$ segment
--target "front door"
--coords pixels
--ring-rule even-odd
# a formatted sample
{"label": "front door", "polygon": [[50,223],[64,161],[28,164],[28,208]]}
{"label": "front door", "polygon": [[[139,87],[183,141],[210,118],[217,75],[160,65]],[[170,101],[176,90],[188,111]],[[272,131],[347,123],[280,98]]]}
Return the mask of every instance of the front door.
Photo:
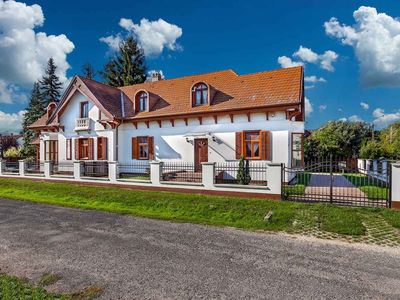
{"label": "front door", "polygon": [[194,148],[195,154],[194,152],[195,164],[195,172],[200,172],[202,169],[201,163],[204,162],[208,162],[208,139],[195,139],[194,142]]}

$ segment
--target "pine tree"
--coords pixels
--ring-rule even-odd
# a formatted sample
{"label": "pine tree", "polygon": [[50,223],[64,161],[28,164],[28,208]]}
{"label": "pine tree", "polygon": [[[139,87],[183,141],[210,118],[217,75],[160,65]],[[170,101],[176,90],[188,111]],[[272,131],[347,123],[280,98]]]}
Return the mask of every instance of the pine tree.
{"label": "pine tree", "polygon": [[25,156],[33,156],[35,153],[35,148],[30,144],[34,139],[36,137],[35,132],[29,129],[28,126],[35,122],[37,120],[45,113],[46,107],[44,103],[40,89],[39,83],[35,81],[31,94],[30,101],[24,117],[22,125],[23,129],[23,139],[24,145],[22,151]]}
{"label": "pine tree", "polygon": [[40,81],[40,89],[43,99],[45,106],[52,102],[59,102],[61,94],[62,87],[62,83],[60,82],[59,78],[56,74],[56,70],[57,68],[54,62],[53,58],[49,58],[45,74]]}
{"label": "pine tree", "polygon": [[146,78],[146,69],[144,53],[133,37],[129,37],[121,43],[118,53],[106,64],[103,71],[101,74],[105,80],[105,83],[111,86],[118,87],[130,85],[144,82]]}
{"label": "pine tree", "polygon": [[83,76],[89,79],[93,79],[96,73],[93,67],[90,63],[87,63],[82,66],[82,70]]}
{"label": "pine tree", "polygon": [[245,159],[243,155],[240,158],[237,174],[237,179],[239,183],[240,184],[244,185],[248,185],[250,183],[251,179],[250,172],[249,161]]}

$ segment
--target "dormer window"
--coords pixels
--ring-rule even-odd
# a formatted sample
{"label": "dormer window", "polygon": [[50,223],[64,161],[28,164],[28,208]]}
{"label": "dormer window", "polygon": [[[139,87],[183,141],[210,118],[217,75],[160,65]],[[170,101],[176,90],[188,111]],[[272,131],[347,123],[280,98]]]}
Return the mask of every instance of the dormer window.
{"label": "dormer window", "polygon": [[148,93],[143,91],[144,92],[139,92],[136,97],[137,101],[137,111],[142,112],[142,111],[146,111],[148,106]]}
{"label": "dormer window", "polygon": [[195,85],[194,84],[192,91],[192,102],[193,106],[199,106],[208,104],[208,95],[209,91],[208,90],[208,86],[204,83],[199,83]]}

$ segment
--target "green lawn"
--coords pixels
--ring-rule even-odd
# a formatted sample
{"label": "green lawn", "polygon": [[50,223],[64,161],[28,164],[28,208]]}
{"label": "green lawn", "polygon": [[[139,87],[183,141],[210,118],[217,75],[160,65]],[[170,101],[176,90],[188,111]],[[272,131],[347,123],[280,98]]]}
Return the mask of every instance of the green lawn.
{"label": "green lawn", "polygon": [[358,174],[346,174],[346,173],[342,175],[353,184],[358,187],[366,194],[368,198],[372,200],[375,199],[387,199],[387,197],[388,189],[386,188],[384,183],[378,180],[369,178],[365,175],[357,173]]}
{"label": "green lawn", "polygon": [[[93,209],[137,216],[184,222],[188,222],[224,226],[228,226],[251,230],[290,231],[293,227],[295,220],[307,224],[315,224],[317,219],[322,230],[336,233],[352,235],[362,235],[366,232],[363,223],[363,216],[379,214],[395,227],[400,228],[400,212],[383,209],[375,209],[340,207],[321,204],[311,204],[231,197],[215,196],[154,191],[146,191],[109,187],[87,186],[71,183],[63,183],[0,178],[0,197],[87,209]],[[269,211],[273,211],[273,217],[268,221],[264,221],[264,217]]]}

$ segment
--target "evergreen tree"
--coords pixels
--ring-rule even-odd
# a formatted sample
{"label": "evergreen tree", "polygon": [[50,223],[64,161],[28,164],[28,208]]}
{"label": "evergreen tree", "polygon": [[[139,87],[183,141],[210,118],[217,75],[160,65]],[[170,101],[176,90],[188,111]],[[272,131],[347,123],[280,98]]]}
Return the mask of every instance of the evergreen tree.
{"label": "evergreen tree", "polygon": [[130,85],[144,82],[146,78],[146,69],[144,53],[133,37],[129,37],[121,43],[118,53],[104,66],[104,70],[101,74],[105,81],[105,83],[111,86],[118,87]]}
{"label": "evergreen tree", "polygon": [[239,183],[240,184],[244,185],[248,185],[250,183],[251,179],[250,173],[249,162],[247,159],[246,161],[243,155],[240,158],[237,174],[237,179]]}
{"label": "evergreen tree", "polygon": [[57,68],[54,62],[53,58],[49,58],[45,73],[45,74],[40,81],[40,89],[43,99],[46,108],[49,103],[54,102],[59,102],[61,94],[62,87],[62,83],[60,82],[59,78],[56,74],[56,70]]}
{"label": "evergreen tree", "polygon": [[90,63],[87,63],[82,66],[82,70],[83,76],[89,79],[93,79],[96,73],[93,67]]}
{"label": "evergreen tree", "polygon": [[38,82],[35,82],[32,90],[29,105],[24,116],[22,125],[23,129],[23,139],[24,145],[22,151],[25,156],[33,156],[35,153],[35,148],[30,144],[34,139],[36,137],[35,132],[29,129],[28,126],[35,122],[37,120],[45,113],[46,107],[44,104],[39,84]]}

